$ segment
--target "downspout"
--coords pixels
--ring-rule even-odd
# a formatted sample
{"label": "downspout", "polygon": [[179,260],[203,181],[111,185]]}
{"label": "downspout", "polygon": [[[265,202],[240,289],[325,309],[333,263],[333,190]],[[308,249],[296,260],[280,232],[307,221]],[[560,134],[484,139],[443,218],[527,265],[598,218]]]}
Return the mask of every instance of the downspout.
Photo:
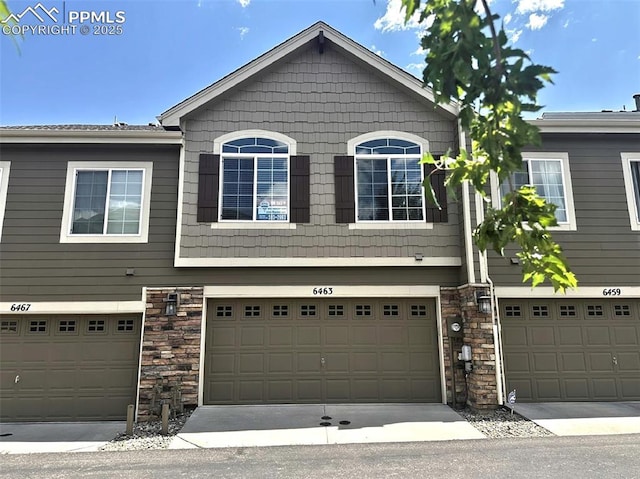
{"label": "downspout", "polygon": [[[495,291],[494,284],[489,275],[488,268],[487,253],[479,251],[479,262],[481,279],[483,283],[488,283],[490,287],[490,291],[492,318],[492,330],[494,341],[495,368],[497,392],[497,400],[499,405],[504,405],[504,394],[506,390],[506,386],[504,376],[504,365],[502,349],[501,328],[498,299],[495,295]],[[480,224],[484,219],[484,209],[483,200],[480,194],[476,193],[475,199],[476,203],[477,223]]]}
{"label": "downspout", "polygon": [[[465,248],[465,255],[467,267],[467,280],[468,284],[473,284],[476,282],[475,271],[475,267],[473,259],[473,251],[472,232],[470,212],[471,212],[470,203],[468,183],[466,180],[462,186],[463,214],[463,221]],[[458,126],[459,146],[460,150],[466,149],[466,134],[462,128],[460,120],[458,118]]]}

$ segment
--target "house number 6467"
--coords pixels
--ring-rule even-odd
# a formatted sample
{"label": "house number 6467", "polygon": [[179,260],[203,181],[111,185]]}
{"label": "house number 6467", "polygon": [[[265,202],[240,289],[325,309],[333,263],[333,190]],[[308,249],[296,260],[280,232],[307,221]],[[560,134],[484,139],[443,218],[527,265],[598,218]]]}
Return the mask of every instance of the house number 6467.
{"label": "house number 6467", "polygon": [[15,303],[11,305],[10,310],[16,312],[14,311],[25,312],[30,310],[31,304],[29,303]]}

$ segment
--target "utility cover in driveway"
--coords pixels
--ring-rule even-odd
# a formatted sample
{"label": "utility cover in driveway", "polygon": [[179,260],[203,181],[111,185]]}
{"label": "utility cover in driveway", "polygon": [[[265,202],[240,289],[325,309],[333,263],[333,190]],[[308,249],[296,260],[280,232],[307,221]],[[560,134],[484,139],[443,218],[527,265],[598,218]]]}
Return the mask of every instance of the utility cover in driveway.
{"label": "utility cover in driveway", "polygon": [[137,377],[141,317],[133,315],[101,316],[95,315],[71,316],[1,316],[0,321],[0,413],[3,421],[40,421],[119,420],[126,418],[127,405],[134,403]]}
{"label": "utility cover in driveway", "polygon": [[524,300],[504,299],[500,301],[503,336],[507,390],[516,389],[518,401],[609,401],[640,400],[640,302],[633,300],[578,299],[572,300]]}
{"label": "utility cover in driveway", "polygon": [[319,403],[352,402],[439,402],[441,397],[437,339],[437,327],[434,300],[388,299],[296,299],[210,300],[208,306],[204,400],[206,404]]}

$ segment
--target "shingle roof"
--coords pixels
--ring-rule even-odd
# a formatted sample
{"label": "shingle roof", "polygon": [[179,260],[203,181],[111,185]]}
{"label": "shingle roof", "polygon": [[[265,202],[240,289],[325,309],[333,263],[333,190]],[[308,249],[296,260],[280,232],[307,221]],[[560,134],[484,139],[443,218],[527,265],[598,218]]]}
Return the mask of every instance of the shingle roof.
{"label": "shingle roof", "polygon": [[122,123],[124,124],[110,125],[99,125],[77,124],[51,125],[26,125],[4,126],[0,126],[0,130],[7,130],[52,131],[162,131],[166,130],[162,126],[154,125],[131,125]]}

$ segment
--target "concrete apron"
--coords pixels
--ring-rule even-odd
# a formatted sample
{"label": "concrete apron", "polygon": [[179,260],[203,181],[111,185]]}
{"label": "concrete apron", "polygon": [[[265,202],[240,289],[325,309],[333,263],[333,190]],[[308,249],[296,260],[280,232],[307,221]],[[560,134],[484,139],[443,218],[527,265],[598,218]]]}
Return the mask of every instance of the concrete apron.
{"label": "concrete apron", "polygon": [[530,403],[516,404],[513,409],[518,413],[558,436],[600,435],[623,434],[640,434],[640,401],[632,402],[570,402]]}
{"label": "concrete apron", "polygon": [[101,421],[99,422],[78,422],[22,423],[0,423],[0,454],[48,453],[86,451],[96,451],[126,429],[126,422],[120,421]]}
{"label": "concrete apron", "polygon": [[356,404],[342,405],[325,405],[202,406],[196,409],[170,445],[171,449],[241,447],[362,443],[429,441],[480,439],[486,437],[449,407],[441,404]]}

